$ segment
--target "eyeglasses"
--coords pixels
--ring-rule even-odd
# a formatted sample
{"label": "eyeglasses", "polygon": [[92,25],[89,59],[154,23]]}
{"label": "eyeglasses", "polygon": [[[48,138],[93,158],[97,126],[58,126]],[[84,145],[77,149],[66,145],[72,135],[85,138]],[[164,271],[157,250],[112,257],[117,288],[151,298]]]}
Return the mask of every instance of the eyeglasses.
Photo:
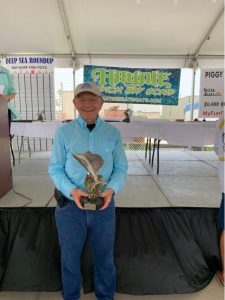
{"label": "eyeglasses", "polygon": [[95,104],[98,103],[99,99],[99,97],[95,97],[91,98],[93,97],[89,98],[78,98],[80,97],[76,98],[76,99],[78,102],[83,104],[88,102],[89,103]]}

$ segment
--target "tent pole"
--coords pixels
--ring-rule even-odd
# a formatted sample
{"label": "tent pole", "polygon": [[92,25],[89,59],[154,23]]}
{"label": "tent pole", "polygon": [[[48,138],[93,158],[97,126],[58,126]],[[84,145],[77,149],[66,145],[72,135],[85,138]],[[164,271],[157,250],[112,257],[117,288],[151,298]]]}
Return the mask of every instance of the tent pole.
{"label": "tent pole", "polygon": [[74,58],[76,52],[75,49],[74,45],[70,28],[70,26],[67,15],[65,7],[64,0],[57,0],[58,7],[61,17],[62,22],[63,24],[66,37],[68,44],[70,48],[72,58]]}
{"label": "tent pole", "polygon": [[190,121],[193,121],[194,119],[194,108],[195,92],[195,88],[196,72],[196,67],[194,64],[192,71],[193,69],[192,82],[192,86],[191,101],[191,106],[190,117]]}
{"label": "tent pole", "polygon": [[224,13],[224,4],[223,6],[217,17],[216,17],[214,21],[210,27],[202,40],[199,44],[194,54],[194,57],[196,60],[199,55],[200,51],[202,47],[205,42],[206,41],[210,39],[210,35],[212,31],[213,31],[221,17]]}
{"label": "tent pole", "polygon": [[[73,96],[75,92],[76,82],[76,75],[75,77],[76,73],[75,75],[76,69],[76,61],[74,57],[73,57],[72,61],[73,75]],[[74,106],[74,118],[76,118],[77,112],[76,108]]]}

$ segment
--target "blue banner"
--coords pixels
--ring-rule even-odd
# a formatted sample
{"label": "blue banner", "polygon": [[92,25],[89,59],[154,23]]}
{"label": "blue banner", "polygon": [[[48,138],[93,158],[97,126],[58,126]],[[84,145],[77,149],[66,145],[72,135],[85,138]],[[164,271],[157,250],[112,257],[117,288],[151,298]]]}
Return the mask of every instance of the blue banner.
{"label": "blue banner", "polygon": [[108,67],[102,66],[84,65],[84,82],[96,82],[102,93],[105,102],[120,103],[152,104],[167,105],[177,105],[178,103],[180,76],[181,69],[144,69],[128,68]]}

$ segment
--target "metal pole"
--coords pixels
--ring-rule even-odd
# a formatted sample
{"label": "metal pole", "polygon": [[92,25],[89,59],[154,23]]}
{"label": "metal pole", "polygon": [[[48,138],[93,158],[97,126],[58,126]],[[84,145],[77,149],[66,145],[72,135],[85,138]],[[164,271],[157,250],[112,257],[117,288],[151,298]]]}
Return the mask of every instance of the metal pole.
{"label": "metal pole", "polygon": [[[73,95],[74,95],[76,83],[76,77],[75,79],[76,75],[75,77],[76,67],[76,62],[74,56],[72,61],[73,75]],[[76,118],[77,112],[74,106],[74,118]]]}
{"label": "metal pole", "polygon": [[198,46],[194,54],[194,58],[197,59],[199,55],[199,53],[202,47],[206,40],[210,39],[210,35],[212,31],[213,31],[221,17],[223,16],[224,12],[224,4],[223,6],[219,13],[208,30],[204,37]]}
{"label": "metal pole", "polygon": [[70,28],[70,26],[67,15],[65,7],[64,0],[57,0],[58,8],[60,12],[61,17],[63,24],[66,37],[66,38],[68,42],[68,46],[69,45],[72,57],[72,58],[74,57],[76,52],[75,49],[74,45]]}
{"label": "metal pole", "polygon": [[194,63],[193,68],[192,84],[191,102],[191,106],[190,117],[191,120],[189,121],[193,121],[194,119],[194,105],[195,91],[195,87],[196,71],[196,67]]}

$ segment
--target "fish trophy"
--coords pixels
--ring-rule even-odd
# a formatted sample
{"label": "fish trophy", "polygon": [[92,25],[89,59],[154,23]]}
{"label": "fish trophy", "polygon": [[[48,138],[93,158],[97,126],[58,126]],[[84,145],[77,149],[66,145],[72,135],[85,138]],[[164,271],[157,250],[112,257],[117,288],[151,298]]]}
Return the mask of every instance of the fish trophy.
{"label": "fish trophy", "polygon": [[107,183],[103,182],[103,178],[102,175],[98,175],[97,172],[100,169],[104,162],[100,155],[94,154],[88,151],[89,152],[87,152],[83,154],[76,154],[72,153],[73,157],[89,172],[85,178],[84,184],[86,188],[88,193],[88,197],[82,196],[80,202],[84,209],[91,210],[99,210],[104,204],[104,198],[100,197],[99,196],[101,186],[106,185],[106,184]]}

